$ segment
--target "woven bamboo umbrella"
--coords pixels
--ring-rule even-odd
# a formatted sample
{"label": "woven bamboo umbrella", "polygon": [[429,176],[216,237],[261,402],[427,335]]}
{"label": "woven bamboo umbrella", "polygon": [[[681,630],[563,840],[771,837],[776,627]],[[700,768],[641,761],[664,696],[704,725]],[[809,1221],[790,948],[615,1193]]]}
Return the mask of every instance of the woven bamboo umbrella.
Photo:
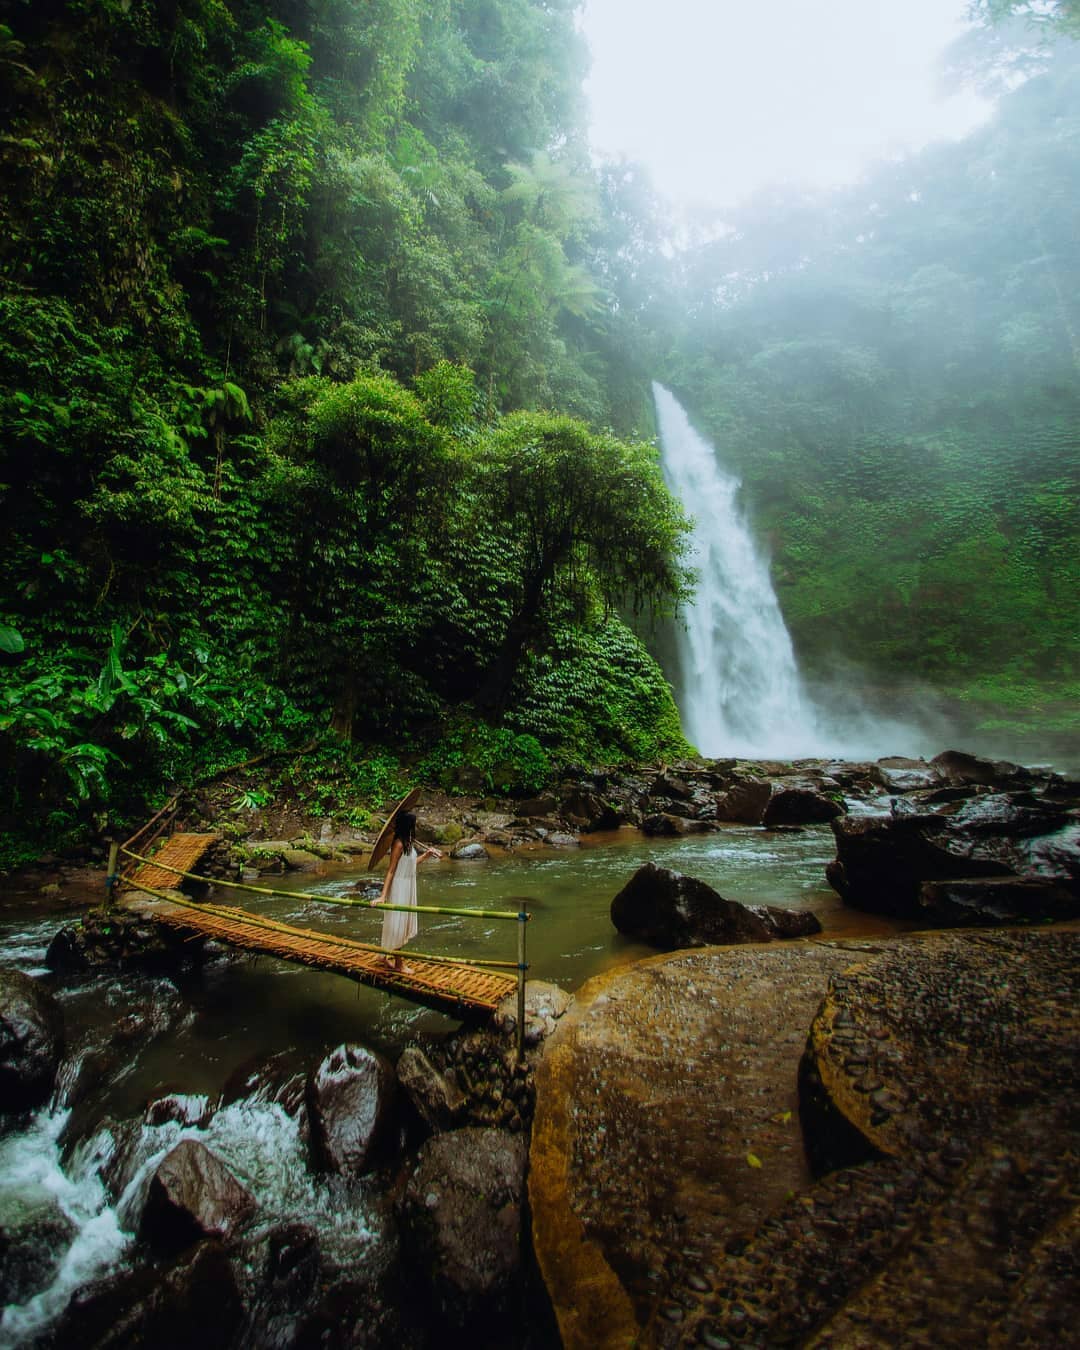
{"label": "woven bamboo umbrella", "polygon": [[368,863],[368,870],[372,870],[388,851],[393,841],[396,818],[400,812],[409,810],[417,801],[421,793],[421,788],[414,788],[401,799],[388,816],[374,844]]}

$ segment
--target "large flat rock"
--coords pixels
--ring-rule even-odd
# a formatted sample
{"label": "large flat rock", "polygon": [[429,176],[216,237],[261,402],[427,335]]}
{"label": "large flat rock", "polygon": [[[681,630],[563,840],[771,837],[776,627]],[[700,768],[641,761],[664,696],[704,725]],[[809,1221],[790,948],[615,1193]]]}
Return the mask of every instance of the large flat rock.
{"label": "large flat rock", "polygon": [[657,958],[589,983],[551,1041],[539,1077],[530,1184],[536,1250],[567,1347],[708,1345],[712,1346],[1069,1345],[1077,1266],[1078,1000],[1080,933],[1070,930],[924,934],[888,940],[703,950]]}
{"label": "large flat rock", "polygon": [[799,943],[694,951],[653,958],[588,983],[552,1038],[539,1074],[529,1183],[537,1253],[567,1348],[626,1345],[649,1323],[664,1299],[668,1259],[686,1250],[696,1251],[706,1266],[732,1235],[751,1231],[792,1192],[811,1184],[798,1126],[797,1070],[809,1026],[831,977],[874,948],[872,944]]}

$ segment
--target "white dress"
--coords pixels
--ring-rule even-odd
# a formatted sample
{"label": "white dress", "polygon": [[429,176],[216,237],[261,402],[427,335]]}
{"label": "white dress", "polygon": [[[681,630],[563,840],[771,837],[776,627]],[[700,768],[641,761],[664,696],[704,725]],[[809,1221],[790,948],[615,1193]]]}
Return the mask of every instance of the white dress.
{"label": "white dress", "polygon": [[[416,880],[418,857],[415,846],[401,854],[386,898],[388,903],[415,906],[417,902],[417,889]],[[389,911],[384,914],[380,946],[387,949],[397,949],[412,939],[418,931],[418,922],[416,914],[399,911]]]}

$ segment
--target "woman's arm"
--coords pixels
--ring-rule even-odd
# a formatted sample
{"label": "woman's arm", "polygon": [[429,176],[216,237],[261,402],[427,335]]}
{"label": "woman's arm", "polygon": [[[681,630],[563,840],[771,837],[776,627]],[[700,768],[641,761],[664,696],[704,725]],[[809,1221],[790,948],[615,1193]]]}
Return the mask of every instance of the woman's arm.
{"label": "woman's arm", "polygon": [[399,861],[403,853],[403,846],[400,839],[395,839],[391,849],[390,859],[384,879],[381,895],[374,903],[379,904],[386,900]]}
{"label": "woman's arm", "polygon": [[441,853],[433,847],[429,846],[419,856],[417,862],[418,867],[426,858],[431,857],[442,858]]}

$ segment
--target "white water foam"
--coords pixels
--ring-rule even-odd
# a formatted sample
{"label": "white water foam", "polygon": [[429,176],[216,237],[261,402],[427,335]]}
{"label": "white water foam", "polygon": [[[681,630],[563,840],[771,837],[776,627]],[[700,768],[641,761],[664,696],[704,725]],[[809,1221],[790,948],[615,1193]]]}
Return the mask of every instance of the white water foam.
{"label": "white water foam", "polygon": [[62,1313],[76,1288],[117,1270],[132,1247],[147,1188],[160,1161],[183,1139],[197,1139],[217,1154],[260,1203],[256,1223],[262,1227],[286,1221],[301,1221],[317,1225],[324,1249],[356,1252],[374,1237],[361,1201],[337,1180],[315,1177],[308,1170],[306,1147],[296,1121],[280,1105],[257,1095],[219,1110],[204,1130],[176,1122],[142,1126],[129,1167],[130,1177],[117,1201],[112,1202],[101,1177],[116,1148],[112,1134],[103,1129],[75,1148],[65,1170],[58,1142],[69,1113],[41,1111],[25,1131],[0,1141],[0,1216],[60,1215],[71,1225],[72,1237],[47,1285],[22,1304],[7,1307],[0,1316],[0,1347],[28,1346]]}

